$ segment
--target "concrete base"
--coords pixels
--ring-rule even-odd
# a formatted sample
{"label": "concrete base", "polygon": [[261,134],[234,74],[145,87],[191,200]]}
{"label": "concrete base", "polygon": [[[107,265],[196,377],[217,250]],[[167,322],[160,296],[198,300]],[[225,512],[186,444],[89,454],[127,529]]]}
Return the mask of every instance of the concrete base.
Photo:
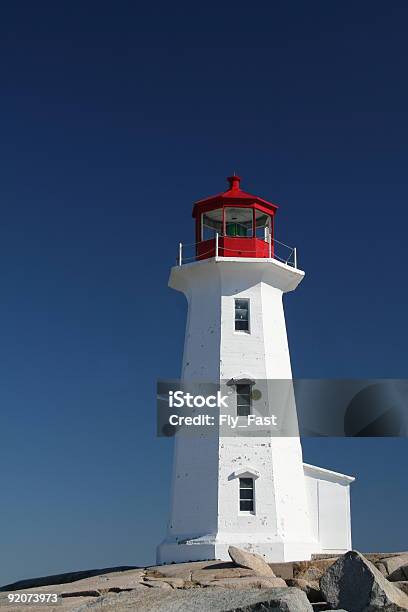
{"label": "concrete base", "polygon": [[227,539],[222,539],[211,536],[179,542],[171,542],[165,541],[157,547],[157,564],[212,560],[229,561],[228,546],[233,545],[249,552],[261,555],[268,562],[284,562],[310,560],[312,555],[322,553],[319,545],[315,542],[285,542],[270,538],[270,541],[251,541],[254,534],[233,534]]}

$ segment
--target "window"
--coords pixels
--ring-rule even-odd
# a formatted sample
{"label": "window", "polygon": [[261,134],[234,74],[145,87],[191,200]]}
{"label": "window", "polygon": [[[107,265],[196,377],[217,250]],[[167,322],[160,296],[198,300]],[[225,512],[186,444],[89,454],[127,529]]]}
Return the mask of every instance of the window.
{"label": "window", "polygon": [[235,299],[235,331],[244,331],[249,332],[249,299]]}
{"label": "window", "polygon": [[255,218],[256,220],[256,237],[267,241],[269,240],[269,236],[271,233],[271,218],[269,215],[265,214],[260,211],[256,210]]}
{"label": "window", "polygon": [[254,510],[254,482],[253,478],[248,477],[244,478],[239,478],[239,503],[240,511],[253,512]]}
{"label": "window", "polygon": [[222,234],[222,209],[216,209],[203,214],[202,215],[202,239],[203,241],[215,238],[215,233]]}
{"label": "window", "polygon": [[249,416],[251,413],[251,385],[246,383],[244,384],[236,384],[237,411],[237,416]]}
{"label": "window", "polygon": [[225,209],[226,217],[226,235],[234,237],[253,237],[253,211],[249,208],[236,208],[228,207]]}

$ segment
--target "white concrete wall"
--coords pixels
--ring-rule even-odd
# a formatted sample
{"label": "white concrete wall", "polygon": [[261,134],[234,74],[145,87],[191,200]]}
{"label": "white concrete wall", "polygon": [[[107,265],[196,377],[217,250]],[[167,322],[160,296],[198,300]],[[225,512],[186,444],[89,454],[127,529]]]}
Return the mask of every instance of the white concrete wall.
{"label": "white concrete wall", "polygon": [[[275,556],[289,560],[288,548],[296,548],[295,559],[304,554],[303,547],[306,542],[310,544],[310,525],[304,480],[301,449],[299,438],[241,437],[237,438],[223,438],[220,445],[219,480],[219,507],[218,540],[233,541],[253,550],[265,551],[270,560]],[[292,375],[282,297],[282,269],[277,271],[269,264],[257,265],[246,259],[246,263],[225,261],[220,265],[222,302],[221,337],[221,379],[251,378],[255,380],[292,380]],[[255,480],[256,496],[255,514],[240,514],[238,506],[238,479],[228,479],[235,469],[251,466],[261,475]],[[234,301],[237,297],[250,299],[250,334],[234,330]],[[282,417],[280,406],[276,406],[273,412]],[[295,279],[299,283],[302,275]]]}
{"label": "white concrete wall", "polygon": [[[216,431],[214,436],[192,437],[183,434],[175,436],[171,494],[171,505],[167,541],[171,543],[217,533],[218,519],[218,489],[219,439]],[[182,381],[218,381],[220,376],[220,327],[221,307],[220,286],[217,277],[208,266],[200,265],[195,273],[194,267],[173,268],[170,285],[186,294],[188,305],[182,371]]]}
{"label": "white concrete wall", "polygon": [[[332,491],[321,485],[320,498],[324,506],[316,511],[313,493],[316,479],[305,477],[299,437],[272,437],[266,433],[264,437],[223,437],[217,429],[214,436],[191,437],[183,435],[176,435],[172,484],[171,516],[166,541],[159,547],[158,562],[197,560],[209,558],[228,559],[228,544],[234,544],[263,555],[270,561],[284,561],[308,559],[312,552],[320,552],[319,537],[332,542],[330,520],[329,498]],[[182,377],[184,381],[226,381],[230,379],[249,378],[253,380],[291,380],[292,376],[282,297],[284,292],[294,290],[303,277],[303,273],[273,260],[238,258],[219,258],[173,268],[169,283],[171,287],[184,293],[188,301],[188,313],[183,360]],[[255,475],[255,512],[242,514],[239,509],[239,478],[235,473],[243,470]],[[250,302],[250,333],[236,332],[234,328],[234,298],[248,298]],[[298,424],[292,388],[288,385],[286,395],[271,411],[282,419]],[[268,389],[261,400],[269,404],[272,400]],[[342,502],[337,500],[334,504],[334,512]],[[316,512],[320,522],[316,529]]]}

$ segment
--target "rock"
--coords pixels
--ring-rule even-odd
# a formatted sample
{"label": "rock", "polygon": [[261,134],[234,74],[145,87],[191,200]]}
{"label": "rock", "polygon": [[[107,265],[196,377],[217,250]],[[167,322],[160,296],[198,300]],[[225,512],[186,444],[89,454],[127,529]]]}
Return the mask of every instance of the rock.
{"label": "rock", "polygon": [[[56,586],[57,590],[62,594],[81,590],[96,590],[105,593],[109,591],[118,592],[122,590],[127,590],[141,587],[144,574],[144,570],[132,570],[128,571],[101,575],[83,579],[72,583]],[[50,587],[43,587],[39,589],[35,591],[50,592]]]}
{"label": "rock", "polygon": [[302,579],[311,582],[318,582],[323,574],[326,572],[329,567],[334,564],[338,557],[333,558],[318,559],[310,561],[305,561],[293,563],[293,578]]}
{"label": "rock", "polygon": [[255,571],[257,575],[262,576],[267,576],[276,577],[273,571],[263,558],[259,554],[250,553],[234,546],[229,546],[228,552],[232,560],[239,566],[246,568],[251,569]]}
{"label": "rock", "polygon": [[395,586],[408,595],[408,581],[398,581],[393,583],[394,585]]}
{"label": "rock", "polygon": [[256,575],[254,571],[249,569],[238,567],[234,567],[215,569],[211,568],[205,569],[200,569],[192,572],[191,579],[194,582],[200,583],[202,581],[207,581],[218,580],[226,578],[237,578]]}
{"label": "rock", "polygon": [[167,582],[163,580],[157,579],[144,579],[143,584],[149,587],[153,588],[168,589],[172,589],[173,587]]}
{"label": "rock", "polygon": [[201,581],[200,585],[204,587],[219,587],[231,589],[235,589],[256,588],[260,589],[275,588],[287,588],[286,582],[282,579],[277,577],[249,576],[250,577],[231,578],[227,578],[209,581]]}
{"label": "rock", "polygon": [[386,566],[381,562],[377,562],[376,564],[375,562],[375,567],[379,570],[382,575],[386,577],[388,576],[388,572]]}
{"label": "rock", "polygon": [[182,588],[185,586],[185,582],[182,578],[176,577],[149,577],[144,578],[142,584],[147,584],[150,586],[154,586],[150,583],[158,582],[156,583],[165,583],[174,588]]}
{"label": "rock", "polygon": [[362,553],[367,560],[368,560],[375,565],[379,562],[380,562],[384,559],[389,559],[393,557],[399,557],[405,555],[407,555],[408,553],[407,551],[399,551],[401,552],[385,553]]}
{"label": "rock", "polygon": [[[394,556],[387,558],[383,558],[379,564],[384,565],[388,575],[392,574],[400,568],[404,566],[408,568],[408,554],[404,554],[399,556]],[[408,573],[407,576],[408,579]]]}
{"label": "rock", "polygon": [[[144,574],[144,570],[133,570],[114,572],[97,576],[93,576],[72,582],[48,586],[40,586],[37,588],[26,588],[13,592],[32,593],[53,593],[57,594],[59,598],[76,598],[96,597],[112,592],[117,593],[121,591],[126,591],[134,589],[140,589],[145,591],[149,588],[142,581]],[[35,612],[38,612],[38,605]],[[28,609],[26,604],[25,609]]]}
{"label": "rock", "polygon": [[97,590],[93,590],[89,589],[91,590],[84,590],[65,592],[60,594],[60,597],[65,598],[69,598],[88,597],[92,598],[93,597],[100,597],[102,593]]}
{"label": "rock", "polygon": [[312,604],[313,612],[349,612],[343,609],[338,609],[334,610],[330,608],[326,602],[319,602],[321,603],[316,603]]}
{"label": "rock", "polygon": [[371,562],[366,559],[358,551],[349,551],[335,562],[320,579],[320,588],[325,600],[335,609],[344,608],[350,612],[396,612],[408,610],[408,597],[401,591],[390,583]]}
{"label": "rock", "polygon": [[201,569],[205,569],[213,567],[219,568],[220,567],[233,567],[233,563],[223,563],[219,561],[200,561],[198,562],[190,562],[170,564],[167,565],[153,566],[146,568],[146,576],[156,576],[154,577],[164,576],[179,577],[185,580],[190,580],[192,572]]}
{"label": "rock", "polygon": [[120,566],[115,567],[91,570],[86,570],[53,575],[20,581],[0,587],[0,591],[12,591],[21,590],[25,592],[29,589],[45,586],[70,583],[84,579],[97,576],[104,575],[122,573],[126,571],[145,571],[141,568],[138,568],[134,566]]}
{"label": "rock", "polygon": [[281,563],[269,563],[269,565],[276,576],[284,579],[285,580],[290,579],[294,577],[293,570],[293,562],[286,562]]}
{"label": "rock", "polygon": [[[85,604],[95,602],[95,597],[90,597],[82,596],[80,597],[75,597],[59,599],[57,604],[53,605],[47,604],[42,605],[37,603],[35,604],[23,604],[19,603],[15,604],[9,603],[8,600],[3,601],[0,596],[0,609],[6,612],[70,612]],[[23,589],[20,593],[26,593],[27,591]]]}
{"label": "rock", "polygon": [[314,612],[304,593],[298,589],[293,588],[277,589],[256,589],[234,590],[222,588],[198,588],[186,591],[180,590],[163,591],[159,589],[149,589],[146,595],[142,595],[139,591],[131,591],[105,597],[79,607],[75,608],[75,612],[85,612],[93,610],[102,610],[106,612],[127,612],[131,610],[139,610],[145,612],[183,612],[187,610],[191,612],[247,612],[263,610],[270,610],[276,612]]}
{"label": "rock", "polygon": [[309,601],[313,603],[321,602],[324,599],[320,590],[319,582],[313,580],[313,582],[298,578],[290,579],[286,581],[287,585],[291,587],[295,587],[301,589],[306,595]]}
{"label": "rock", "polygon": [[391,582],[400,581],[404,581],[408,580],[408,564],[401,566],[390,574],[389,574],[388,578]]}
{"label": "rock", "polygon": [[325,602],[319,602],[321,603],[316,603],[312,604],[313,612],[348,612],[347,610],[341,609],[334,610],[329,608],[328,604]]}

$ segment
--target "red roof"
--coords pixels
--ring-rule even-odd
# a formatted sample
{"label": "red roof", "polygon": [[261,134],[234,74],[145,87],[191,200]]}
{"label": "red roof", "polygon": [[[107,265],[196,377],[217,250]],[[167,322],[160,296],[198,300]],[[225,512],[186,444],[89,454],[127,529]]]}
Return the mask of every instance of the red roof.
{"label": "red roof", "polygon": [[197,209],[201,210],[202,208],[209,209],[214,205],[218,204],[222,205],[227,204],[251,204],[258,203],[270,209],[274,212],[277,210],[278,206],[259,197],[242,190],[240,186],[241,177],[235,175],[227,178],[229,182],[229,188],[224,192],[196,201],[193,210],[193,217],[196,216]]}

